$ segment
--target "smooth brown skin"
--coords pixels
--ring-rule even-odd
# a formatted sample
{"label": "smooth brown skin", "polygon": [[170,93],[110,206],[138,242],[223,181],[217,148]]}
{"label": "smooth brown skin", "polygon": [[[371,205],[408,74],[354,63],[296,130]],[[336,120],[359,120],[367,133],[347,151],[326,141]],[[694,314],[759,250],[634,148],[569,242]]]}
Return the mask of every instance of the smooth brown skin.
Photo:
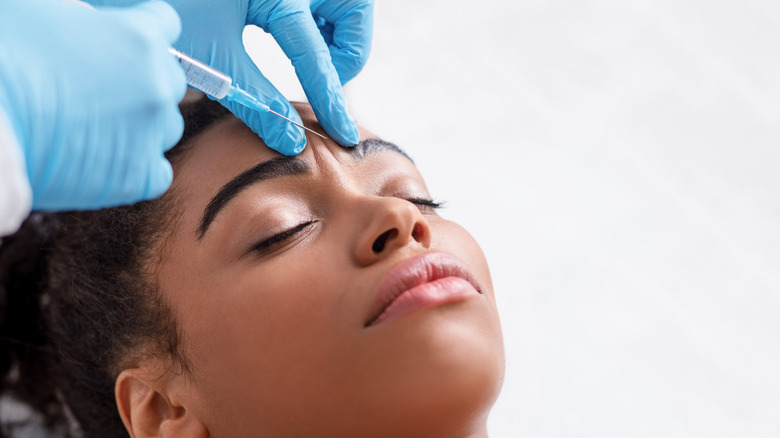
{"label": "smooth brown skin", "polygon": [[[299,157],[311,164],[313,173],[265,181],[248,188],[224,207],[200,242],[195,233],[207,203],[224,184],[248,168],[279,155],[268,148],[243,123],[231,116],[219,121],[194,139],[193,150],[176,166],[173,187],[181,213],[166,240],[161,264],[157,267],[162,294],[178,319],[193,374],[182,373],[163,359],[150,359],[122,372],[116,382],[116,399],[124,422],[132,437],[299,437],[444,438],[487,437],[486,417],[500,390],[504,369],[503,344],[491,279],[483,252],[462,227],[406,200],[411,197],[430,198],[422,178],[410,160],[395,152],[381,152],[358,160],[334,142],[309,135],[306,149]],[[485,294],[364,327],[378,284],[397,262],[433,250],[457,255],[473,272]],[[316,223],[265,254],[252,253],[253,245],[310,219]],[[376,238],[392,228],[398,231],[378,254],[371,249]],[[309,128],[319,129],[310,107],[300,105],[296,108]],[[362,130],[362,139],[373,136]]]}

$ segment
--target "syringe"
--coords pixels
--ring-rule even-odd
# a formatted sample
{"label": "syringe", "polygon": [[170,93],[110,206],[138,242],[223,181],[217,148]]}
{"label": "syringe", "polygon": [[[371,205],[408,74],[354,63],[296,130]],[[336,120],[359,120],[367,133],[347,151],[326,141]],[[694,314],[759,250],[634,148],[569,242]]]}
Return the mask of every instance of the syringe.
{"label": "syringe", "polygon": [[222,99],[226,97],[230,100],[251,108],[270,112],[306,130],[323,138],[326,137],[281,114],[270,109],[270,107],[240,88],[237,84],[233,84],[231,77],[197,60],[170,47],[169,52],[176,57],[185,73],[187,84],[217,99]]}

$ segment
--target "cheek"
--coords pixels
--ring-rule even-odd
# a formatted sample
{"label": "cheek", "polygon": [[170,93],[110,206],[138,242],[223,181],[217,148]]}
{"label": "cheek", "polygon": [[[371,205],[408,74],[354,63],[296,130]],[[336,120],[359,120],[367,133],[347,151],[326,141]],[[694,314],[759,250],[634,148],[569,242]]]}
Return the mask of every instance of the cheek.
{"label": "cheek", "polygon": [[[235,433],[237,425],[259,424],[302,408],[308,399],[316,404],[324,402],[332,390],[327,383],[341,378],[340,374],[348,365],[339,361],[350,356],[345,349],[349,336],[354,336],[346,327],[345,318],[339,318],[345,304],[338,293],[343,282],[351,276],[345,270],[324,266],[323,260],[329,260],[315,248],[308,248],[254,267],[226,271],[224,275],[201,284],[197,301],[190,304],[209,311],[199,311],[199,318],[186,318],[185,332],[192,350],[192,358],[199,387],[203,413],[212,419],[214,425],[223,425]],[[246,422],[247,415],[258,421]],[[246,430],[247,437],[257,430]]]}
{"label": "cheek", "polygon": [[287,265],[276,270],[260,269],[253,272],[226,278],[221,287],[216,287],[211,291],[220,290],[219,298],[203,304],[212,310],[204,321],[193,321],[190,325],[193,340],[199,338],[204,362],[213,361],[215,351],[220,357],[216,362],[238,364],[245,362],[265,368],[268,373],[283,370],[295,364],[314,344],[319,343],[337,329],[323,308],[325,298],[328,294],[329,279],[320,275],[312,279],[311,269]]}

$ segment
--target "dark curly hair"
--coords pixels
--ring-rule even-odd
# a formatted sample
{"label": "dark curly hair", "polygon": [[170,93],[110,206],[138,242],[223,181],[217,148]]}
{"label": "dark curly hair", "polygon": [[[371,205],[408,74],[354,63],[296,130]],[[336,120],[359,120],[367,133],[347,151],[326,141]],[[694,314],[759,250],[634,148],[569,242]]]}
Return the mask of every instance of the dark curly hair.
{"label": "dark curly hair", "polygon": [[[128,436],[117,411],[114,395],[114,381],[121,370],[144,358],[168,357],[186,373],[187,363],[175,319],[158,291],[154,268],[165,233],[176,214],[176,194],[169,192],[159,199],[104,210],[57,213],[33,213],[16,233],[0,239],[0,396],[29,407],[53,436],[79,436],[99,438]],[[173,164],[185,154],[189,140],[215,121],[229,112],[208,98],[180,106],[185,122],[185,133],[178,145],[165,155]],[[13,436],[17,424],[3,419],[0,436]]]}

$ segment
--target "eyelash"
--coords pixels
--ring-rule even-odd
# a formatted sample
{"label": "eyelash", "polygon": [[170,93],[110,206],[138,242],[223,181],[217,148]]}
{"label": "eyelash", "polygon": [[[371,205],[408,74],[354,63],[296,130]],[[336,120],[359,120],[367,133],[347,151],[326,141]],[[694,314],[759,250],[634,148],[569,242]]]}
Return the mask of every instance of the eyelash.
{"label": "eyelash", "polygon": [[273,246],[284,241],[298,233],[302,231],[310,225],[314,223],[314,221],[309,220],[282,232],[271,237],[263,241],[256,246],[254,250],[257,252],[261,252],[268,249]]}
{"label": "eyelash", "polygon": [[[259,243],[254,250],[257,252],[261,252],[270,248],[282,242],[304,230],[315,221],[309,220],[273,236]],[[408,198],[402,198],[421,209],[429,209],[434,210],[442,207],[444,203],[432,200],[427,198],[410,197]]]}
{"label": "eyelash", "polygon": [[435,201],[432,199],[426,198],[412,197],[407,198],[402,198],[414,204],[419,208],[427,208],[433,210],[439,209],[444,206],[444,202]]}

